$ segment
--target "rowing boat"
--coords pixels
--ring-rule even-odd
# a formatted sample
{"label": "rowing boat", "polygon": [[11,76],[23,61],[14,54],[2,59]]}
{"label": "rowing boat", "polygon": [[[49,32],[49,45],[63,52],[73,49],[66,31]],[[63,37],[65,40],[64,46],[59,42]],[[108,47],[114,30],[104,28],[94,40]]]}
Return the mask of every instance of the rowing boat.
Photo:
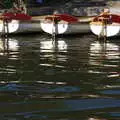
{"label": "rowing boat", "polygon": [[12,13],[6,13],[0,17],[0,33],[3,34],[10,34],[25,33],[40,32],[42,31],[40,25],[40,20],[31,19],[33,18],[29,16],[21,13],[14,14]]}
{"label": "rowing boat", "polygon": [[[40,25],[40,20],[36,21],[36,20],[25,21],[19,20],[11,20],[8,24],[8,34],[12,34],[23,33],[28,33],[37,32],[41,32],[42,31]],[[0,22],[0,33],[3,33],[4,31],[4,25],[2,19]],[[5,27],[5,34],[7,31],[7,27]]]}
{"label": "rowing boat", "polygon": [[108,14],[103,14],[98,16],[93,19],[94,20],[90,22],[90,28],[93,34],[94,34],[100,37],[111,37],[120,35],[120,15],[107,13]]}
{"label": "rowing boat", "polygon": [[81,22],[79,19],[69,15],[65,14],[56,14],[58,15],[54,15],[46,17],[45,19],[41,21],[41,29],[45,32],[52,35],[55,34],[55,35],[64,34],[75,34],[82,33],[86,33],[90,32],[89,24],[88,21],[84,22]]}

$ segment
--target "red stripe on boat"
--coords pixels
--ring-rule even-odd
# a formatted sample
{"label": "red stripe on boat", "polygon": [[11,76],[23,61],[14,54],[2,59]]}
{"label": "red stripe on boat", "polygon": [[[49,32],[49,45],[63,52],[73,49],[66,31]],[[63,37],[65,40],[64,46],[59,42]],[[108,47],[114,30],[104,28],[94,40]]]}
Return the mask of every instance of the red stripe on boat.
{"label": "red stripe on boat", "polygon": [[78,18],[75,17],[67,14],[53,14],[55,15],[48,16],[44,19],[48,19],[52,21],[53,20],[59,20],[57,21],[62,20],[63,20],[70,23],[74,22],[78,22]]}
{"label": "red stripe on boat", "polygon": [[31,20],[31,16],[28,15],[23,13],[3,13],[2,15],[3,17],[2,18],[6,20],[13,20],[11,19],[18,20]]}
{"label": "red stripe on boat", "polygon": [[120,23],[120,15],[110,14],[106,14],[108,15],[102,15],[98,16],[93,19],[94,22],[102,21],[107,19],[108,20],[111,22]]}
{"label": "red stripe on boat", "polygon": [[78,22],[78,18],[75,17],[67,14],[56,14],[54,15],[60,17],[60,19],[68,22]]}

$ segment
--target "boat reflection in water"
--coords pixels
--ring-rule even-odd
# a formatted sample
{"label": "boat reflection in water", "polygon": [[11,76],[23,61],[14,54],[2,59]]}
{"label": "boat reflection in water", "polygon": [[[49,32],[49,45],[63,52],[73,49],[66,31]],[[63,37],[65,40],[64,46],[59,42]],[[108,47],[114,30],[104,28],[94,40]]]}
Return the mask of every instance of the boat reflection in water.
{"label": "boat reflection in water", "polygon": [[0,51],[1,53],[0,54],[1,56],[7,54],[9,54],[10,50],[11,52],[18,51],[19,47],[18,42],[16,39],[4,38],[2,39],[1,37],[0,42]]}
{"label": "boat reflection in water", "polygon": [[0,72],[1,76],[0,79],[0,83],[7,83],[5,82],[9,80],[8,76],[13,75],[17,74],[16,73],[16,69],[13,63],[9,64],[10,61],[14,61],[18,60],[19,56],[18,57],[19,49],[18,41],[14,39],[4,38],[3,40],[1,37],[0,42],[0,60],[1,58],[0,65]]}
{"label": "boat reflection in water", "polygon": [[119,82],[120,75],[119,70],[120,52],[120,42],[116,40],[117,41],[107,41],[106,43],[98,42],[95,37],[91,35],[71,37],[59,38],[53,41],[50,36],[40,35],[42,36],[36,35],[32,36],[19,36],[8,38],[9,39],[0,40],[0,105],[2,109],[0,109],[0,117],[9,120],[13,119],[18,120],[29,119],[38,120],[42,119],[51,120],[49,119],[58,120],[64,119],[69,120],[73,120],[77,119],[81,120],[106,120],[113,119],[117,120],[120,116],[120,101],[119,97],[120,93],[120,80]]}
{"label": "boat reflection in water", "polygon": [[[120,57],[120,52],[119,54],[120,48],[117,44],[111,43],[109,41],[105,43],[104,42],[102,43],[98,42],[100,41],[95,41],[95,42],[91,44],[90,53],[90,57],[89,64],[97,67],[97,69],[96,69],[92,71],[91,69],[89,72],[96,73],[106,74],[108,78],[111,77],[120,77],[120,74],[118,69],[116,69],[120,67],[119,61]],[[102,72],[101,69],[98,69],[99,68],[101,68],[99,67],[103,68]],[[111,71],[107,70],[110,69],[111,69]],[[115,64],[116,63],[118,64]]]}
{"label": "boat reflection in water", "polygon": [[51,40],[41,41],[40,44],[40,52],[55,52],[55,50],[60,51],[68,52],[67,51],[67,45],[65,41],[63,40],[55,41],[57,40],[53,41],[51,38]]}

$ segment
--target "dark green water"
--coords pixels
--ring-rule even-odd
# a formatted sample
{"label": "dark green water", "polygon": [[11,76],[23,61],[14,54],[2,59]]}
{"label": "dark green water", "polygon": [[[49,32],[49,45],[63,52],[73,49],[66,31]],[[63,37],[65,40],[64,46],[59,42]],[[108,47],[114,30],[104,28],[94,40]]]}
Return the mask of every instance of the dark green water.
{"label": "dark green water", "polygon": [[42,35],[25,35],[23,36],[15,36],[4,40],[0,39],[0,120],[120,120],[120,39],[112,38],[106,41],[106,43],[98,41],[95,36],[91,35],[85,35],[70,37],[60,37],[53,41],[50,36]]}

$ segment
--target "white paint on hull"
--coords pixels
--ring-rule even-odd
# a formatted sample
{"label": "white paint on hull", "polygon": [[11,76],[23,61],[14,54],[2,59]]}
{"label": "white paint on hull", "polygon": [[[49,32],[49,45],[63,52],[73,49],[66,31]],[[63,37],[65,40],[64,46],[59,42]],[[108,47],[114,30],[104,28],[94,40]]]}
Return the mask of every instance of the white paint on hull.
{"label": "white paint on hull", "polygon": [[[8,25],[8,32],[11,33],[12,33],[18,30],[19,26],[19,21],[17,20],[13,20],[9,22]],[[3,32],[4,28],[3,23],[3,21],[0,21],[0,32]],[[7,27],[5,27],[5,32],[7,32]]]}
{"label": "white paint on hull", "polygon": [[90,28],[92,32],[93,33],[98,36],[102,35],[103,36],[110,37],[115,36],[120,34],[120,24],[116,23],[108,24],[105,26],[103,26],[103,24],[99,22],[91,22],[90,24]]}
{"label": "white paint on hull", "polygon": [[8,24],[8,29],[9,31],[7,32],[12,33],[18,30],[19,26],[19,21],[17,20],[13,20],[9,23]]}
{"label": "white paint on hull", "polygon": [[82,33],[86,33],[90,32],[89,23],[87,22],[82,23],[82,22],[73,23],[69,23],[61,21],[56,25],[56,29],[55,26],[53,22],[49,22],[48,20],[48,22],[42,21],[41,24],[41,29],[45,32],[51,34],[55,33],[56,35],[59,34],[71,34]]}
{"label": "white paint on hull", "polygon": [[45,22],[41,22],[41,27],[43,31],[50,34],[55,34],[53,33],[58,34],[62,34],[66,32],[68,28],[68,23],[67,22],[63,23],[59,23],[55,25],[53,22],[48,22],[50,23]]}
{"label": "white paint on hull", "polygon": [[[41,32],[42,31],[40,25],[40,20],[38,20],[24,21],[12,20],[12,21],[8,23],[8,28],[9,34],[25,33],[37,32]],[[2,33],[4,28],[3,25],[3,21],[0,21],[0,33]],[[7,31],[6,27],[5,30],[6,31]]]}

